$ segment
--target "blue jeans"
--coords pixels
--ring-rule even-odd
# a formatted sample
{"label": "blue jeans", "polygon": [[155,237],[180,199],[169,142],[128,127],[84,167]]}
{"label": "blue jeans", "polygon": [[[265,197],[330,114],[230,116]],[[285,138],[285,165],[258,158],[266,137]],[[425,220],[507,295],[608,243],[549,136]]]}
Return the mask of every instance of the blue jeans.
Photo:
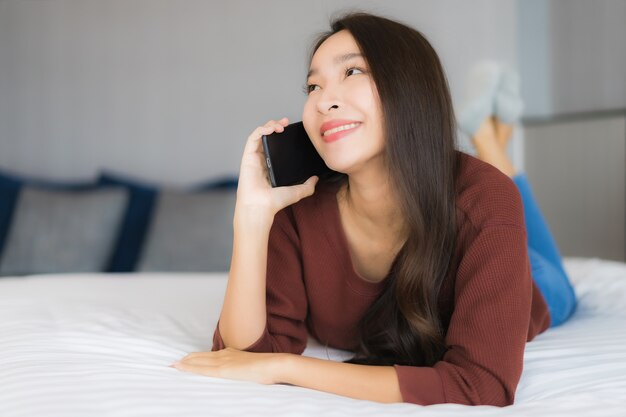
{"label": "blue jeans", "polygon": [[516,174],[512,179],[519,189],[522,199],[527,233],[529,257],[533,279],[539,288],[547,303],[551,318],[551,327],[558,326],[567,320],[574,313],[577,303],[575,294],[566,272],[562,264],[561,257],[556,244],[533,196],[529,182],[525,173]]}

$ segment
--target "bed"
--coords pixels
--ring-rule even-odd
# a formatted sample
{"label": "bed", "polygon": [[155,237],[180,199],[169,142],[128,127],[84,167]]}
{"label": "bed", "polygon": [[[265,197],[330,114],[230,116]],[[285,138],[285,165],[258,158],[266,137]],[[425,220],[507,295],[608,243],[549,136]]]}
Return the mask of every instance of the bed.
{"label": "bed", "polygon": [[[243,416],[253,415],[278,417],[287,415],[362,416],[378,415],[463,416],[521,416],[536,415],[565,416],[626,416],[626,264],[594,258],[564,258],[580,302],[577,312],[566,324],[543,333],[527,345],[524,370],[517,391],[515,405],[505,408],[451,404],[424,406],[405,403],[387,404],[353,399],[286,384],[268,385],[208,377],[179,371],[167,366],[190,352],[211,350],[213,332],[220,312],[227,279],[227,273],[203,273],[55,274],[0,278],[0,416]],[[311,337],[303,355],[334,360],[350,358],[350,352],[324,348]]]}

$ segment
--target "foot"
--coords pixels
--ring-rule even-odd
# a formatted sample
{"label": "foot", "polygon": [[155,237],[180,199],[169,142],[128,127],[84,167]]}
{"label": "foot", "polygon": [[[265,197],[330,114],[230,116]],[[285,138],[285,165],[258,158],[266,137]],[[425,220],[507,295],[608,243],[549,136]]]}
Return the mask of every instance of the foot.
{"label": "foot", "polygon": [[506,149],[501,146],[496,133],[495,123],[495,118],[491,116],[485,119],[471,139],[478,153],[478,157],[482,160],[496,167],[507,176],[512,177],[515,175],[516,171],[506,153]]}
{"label": "foot", "polygon": [[495,110],[495,100],[502,73],[502,68],[501,64],[495,61],[480,61],[472,67],[468,77],[464,102],[458,114],[457,122],[460,129],[462,131],[470,137],[473,137],[477,132],[483,120],[493,114]]}
{"label": "foot", "polygon": [[520,76],[514,68],[507,65],[504,65],[494,100],[494,115],[502,122],[508,124],[513,124],[520,119],[523,112],[524,106],[521,93],[521,88]]}

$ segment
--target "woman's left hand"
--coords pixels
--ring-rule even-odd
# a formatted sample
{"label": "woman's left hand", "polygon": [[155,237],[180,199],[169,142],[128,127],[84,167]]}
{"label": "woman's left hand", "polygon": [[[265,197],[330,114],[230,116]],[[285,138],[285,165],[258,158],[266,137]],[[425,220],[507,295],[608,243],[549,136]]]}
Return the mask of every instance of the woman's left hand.
{"label": "woman's left hand", "polygon": [[237,350],[233,348],[228,347],[219,351],[203,352],[194,352],[189,354],[177,362],[170,366],[182,371],[187,372],[195,373],[207,376],[230,379],[251,381],[263,384],[273,384],[277,383],[276,378],[277,371],[279,364],[280,353],[257,353]]}

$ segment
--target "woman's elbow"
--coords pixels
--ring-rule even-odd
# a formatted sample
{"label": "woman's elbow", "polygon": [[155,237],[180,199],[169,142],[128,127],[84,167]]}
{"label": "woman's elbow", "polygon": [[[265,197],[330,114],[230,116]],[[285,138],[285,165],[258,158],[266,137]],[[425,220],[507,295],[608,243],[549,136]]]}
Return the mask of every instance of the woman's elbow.
{"label": "woman's elbow", "polygon": [[482,389],[479,395],[478,401],[475,405],[487,405],[491,406],[504,407],[512,405],[514,403],[515,395],[515,387],[511,387],[509,383],[496,382],[496,383],[487,387]]}
{"label": "woman's elbow", "polygon": [[[449,390],[446,396],[449,402],[467,405],[484,405],[502,407],[511,406],[514,402],[517,384],[510,381],[504,381],[498,378],[492,377],[485,378],[483,375],[483,378],[471,380],[470,378],[461,378],[461,381],[457,381],[457,390]],[[456,396],[452,391],[457,391]]]}

